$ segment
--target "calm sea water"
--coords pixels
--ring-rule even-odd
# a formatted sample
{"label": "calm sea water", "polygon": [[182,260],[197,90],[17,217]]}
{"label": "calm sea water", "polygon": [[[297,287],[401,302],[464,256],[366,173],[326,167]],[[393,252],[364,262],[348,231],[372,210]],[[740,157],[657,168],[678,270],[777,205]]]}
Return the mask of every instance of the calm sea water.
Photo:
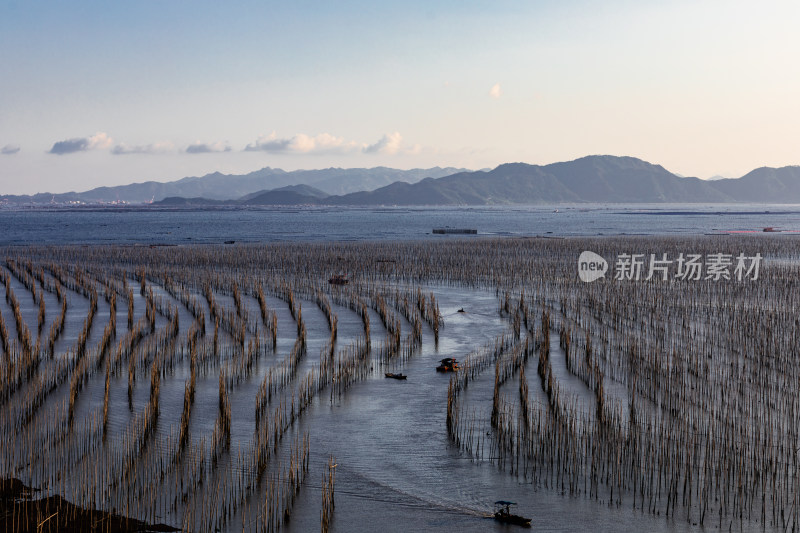
{"label": "calm sea water", "polygon": [[479,235],[502,235],[525,236],[548,235],[575,236],[639,234],[692,234],[761,231],[767,226],[789,233],[800,232],[800,205],[742,205],[649,204],[645,205],[613,205],[481,207],[279,208],[244,210],[184,210],[180,211],[134,210],[0,210],[0,244],[82,244],[87,243],[164,244],[218,243],[226,241],[249,242],[347,240],[406,240],[449,237],[430,234],[434,227],[477,228]]}

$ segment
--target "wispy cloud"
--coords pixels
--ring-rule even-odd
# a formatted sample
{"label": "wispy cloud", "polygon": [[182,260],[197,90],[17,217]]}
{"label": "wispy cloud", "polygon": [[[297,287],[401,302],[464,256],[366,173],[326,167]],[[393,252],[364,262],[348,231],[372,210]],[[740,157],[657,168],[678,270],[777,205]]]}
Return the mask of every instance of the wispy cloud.
{"label": "wispy cloud", "polygon": [[409,155],[418,155],[422,153],[423,151],[423,147],[419,144],[415,144],[405,149],[405,153]]}
{"label": "wispy cloud", "polygon": [[[259,151],[277,154],[313,154],[340,155],[358,153],[388,155],[418,155],[425,149],[418,145],[406,146],[401,134],[396,131],[384,135],[374,143],[357,142],[325,133],[314,135],[299,133],[291,137],[278,137],[275,132],[258,138],[255,142],[246,145],[244,151]],[[93,136],[73,138],[56,142],[48,152],[52,154],[61,155],[92,150],[108,149],[114,155],[147,154],[162,154],[172,152],[182,152],[188,154],[221,153],[234,151],[229,143],[224,141],[210,142],[197,141],[180,150],[170,141],[138,145],[131,145],[124,143],[114,143],[113,139],[103,132],[99,132]],[[20,147],[8,145],[0,149],[0,154],[6,155],[18,152]]]}
{"label": "wispy cloud", "polygon": [[300,154],[349,154],[354,153],[394,155],[401,154],[415,155],[420,153],[421,147],[417,145],[406,148],[403,143],[403,136],[398,132],[385,134],[373,144],[351,141],[325,133],[314,136],[300,133],[290,138],[279,138],[274,132],[268,136],[263,136],[253,143],[247,145],[244,151],[261,151],[273,153]]}
{"label": "wispy cloud", "polygon": [[489,92],[490,96],[495,99],[499,99],[502,95],[502,89],[499,83],[495,83],[491,88]]}
{"label": "wispy cloud", "polygon": [[113,140],[105,132],[99,132],[92,136],[80,138],[74,138],[56,142],[48,153],[61,155],[96,149],[103,149],[107,148],[113,144]]}
{"label": "wispy cloud", "polygon": [[16,145],[14,145],[9,144],[0,148],[0,155],[12,155],[17,153],[20,151],[20,147]]}
{"label": "wispy cloud", "polygon": [[223,142],[207,143],[197,142],[190,145],[186,148],[185,152],[189,154],[213,153],[226,152],[231,152],[231,146]]}
{"label": "wispy cloud", "polygon": [[311,136],[301,133],[289,138],[278,138],[274,132],[268,136],[260,137],[255,143],[249,144],[245,147],[245,151],[262,151],[274,153],[286,153],[309,154],[321,153],[328,154],[340,154],[349,153],[359,149],[359,144],[327,133]]}
{"label": "wispy cloud", "polygon": [[376,153],[392,155],[396,154],[400,151],[402,143],[402,136],[398,131],[390,134],[386,134],[379,140],[375,143],[364,147],[363,150],[364,153]]}
{"label": "wispy cloud", "polygon": [[111,149],[111,153],[115,155],[140,154],[161,154],[171,152],[175,150],[173,143],[169,142],[161,142],[144,145],[128,145],[124,143],[120,143],[116,145]]}
{"label": "wispy cloud", "polygon": [[362,151],[366,154],[378,154],[408,156],[415,156],[424,153],[434,153],[438,150],[430,147],[424,147],[419,144],[414,144],[410,146],[405,144],[402,135],[398,132],[383,135],[376,143],[363,146]]}

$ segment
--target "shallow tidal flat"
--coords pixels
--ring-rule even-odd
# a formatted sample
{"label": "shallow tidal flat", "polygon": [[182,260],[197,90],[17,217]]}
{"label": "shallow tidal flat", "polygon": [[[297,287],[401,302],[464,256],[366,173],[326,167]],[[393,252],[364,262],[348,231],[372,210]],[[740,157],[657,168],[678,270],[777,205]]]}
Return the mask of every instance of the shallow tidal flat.
{"label": "shallow tidal flat", "polygon": [[[798,350],[800,241],[789,235],[748,236],[452,239],[440,241],[193,246],[17,246],[4,249],[0,261],[0,479],[17,479],[36,492],[1,491],[4,531],[59,531],[77,514],[66,502],[139,521],[194,531],[368,531],[485,530],[509,528],[488,518],[495,500],[515,500],[516,511],[542,530],[682,531],[699,529],[785,530],[798,528],[800,410]],[[607,261],[605,276],[591,282],[580,281],[578,257],[588,250]],[[119,530],[121,522],[96,517],[91,523],[99,530]],[[440,359],[457,358],[457,372],[436,372]],[[385,373],[403,373],[406,380],[386,379]],[[347,284],[328,283],[335,274],[345,277]]]}

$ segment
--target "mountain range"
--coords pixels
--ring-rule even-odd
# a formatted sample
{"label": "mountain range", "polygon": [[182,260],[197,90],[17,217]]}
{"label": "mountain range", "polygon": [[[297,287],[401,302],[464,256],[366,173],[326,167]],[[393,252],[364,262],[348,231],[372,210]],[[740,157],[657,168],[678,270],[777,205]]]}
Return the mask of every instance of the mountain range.
{"label": "mountain range", "polygon": [[267,167],[250,173],[241,175],[224,174],[217,172],[200,177],[189,177],[169,182],[150,181],[110,187],[99,187],[85,192],[51,193],[40,193],[33,195],[0,195],[0,200],[16,203],[50,203],[81,202],[86,203],[111,202],[142,203],[162,200],[168,197],[201,198],[209,200],[234,200],[256,192],[301,184],[310,185],[328,195],[341,195],[357,191],[372,190],[396,182],[415,182],[428,177],[437,178],[465,170],[457,168],[439,168],[401,170],[384,167],[343,169],[339,168],[288,171]]}
{"label": "mountain range", "polygon": [[275,189],[249,195],[227,204],[238,205],[318,204],[329,205],[486,205],[580,203],[586,202],[615,203],[800,203],[800,167],[759,168],[738,179],[704,180],[692,177],[680,177],[659,166],[631,157],[589,156],[572,161],[541,166],[518,163],[503,164],[490,171],[464,171],[437,178],[429,177],[414,183],[398,182],[370,191],[324,196],[324,191],[296,188]]}
{"label": "mountain range", "polygon": [[[573,161],[542,165],[511,163],[501,165],[491,170],[471,171],[448,168],[418,169],[405,171],[379,167],[372,169],[332,169],[286,172],[278,169],[265,169],[242,176],[226,176],[218,173],[166,183],[153,182],[97,189],[83,193],[72,193],[84,201],[124,199],[130,202],[156,199],[153,205],[163,207],[277,205],[486,205],[575,203],[591,202],[604,203],[800,203],[800,167],[758,168],[739,178],[707,180],[679,176],[657,165],[632,157],[604,156],[588,156]],[[45,196],[48,202],[51,195],[36,195],[30,199]]]}

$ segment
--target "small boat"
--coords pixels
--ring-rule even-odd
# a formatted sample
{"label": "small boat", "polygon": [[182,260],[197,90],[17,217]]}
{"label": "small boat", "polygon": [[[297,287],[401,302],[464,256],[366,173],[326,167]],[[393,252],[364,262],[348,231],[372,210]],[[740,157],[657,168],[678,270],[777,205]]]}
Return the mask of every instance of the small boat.
{"label": "small boat", "polygon": [[445,358],[440,361],[440,365],[436,367],[436,371],[441,372],[453,372],[458,370],[458,363],[456,359],[450,358]]}
{"label": "small boat", "polygon": [[467,228],[454,228],[447,227],[443,228],[436,228],[432,229],[432,234],[477,234],[477,229]]}
{"label": "small boat", "polygon": [[503,523],[517,525],[530,528],[531,519],[514,514],[510,512],[510,506],[517,504],[514,502],[501,500],[495,502],[495,508],[493,516],[495,520]]}
{"label": "small boat", "polygon": [[463,308],[459,308],[457,312],[460,313],[465,313],[465,310]]}
{"label": "small boat", "polygon": [[406,380],[407,376],[401,373],[388,373],[389,372],[385,373],[385,378],[391,378],[401,380]]}
{"label": "small boat", "polygon": [[229,245],[235,244],[236,241],[234,240],[227,240],[229,241],[224,241],[224,244]]}
{"label": "small boat", "polygon": [[336,285],[345,285],[349,283],[349,280],[346,275],[340,274],[336,274],[338,275],[334,275],[328,280],[329,284]]}

